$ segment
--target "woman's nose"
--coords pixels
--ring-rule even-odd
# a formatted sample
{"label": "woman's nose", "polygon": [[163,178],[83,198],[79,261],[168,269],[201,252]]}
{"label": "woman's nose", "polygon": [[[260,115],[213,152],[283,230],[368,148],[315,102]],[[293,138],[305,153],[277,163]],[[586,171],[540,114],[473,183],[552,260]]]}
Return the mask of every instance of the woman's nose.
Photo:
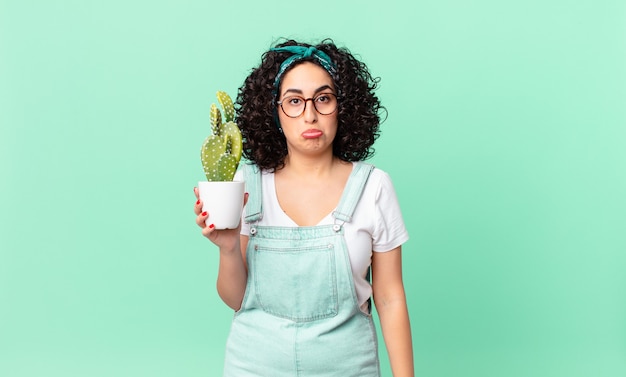
{"label": "woman's nose", "polygon": [[[318,113],[317,112],[314,105],[314,99],[309,98],[305,100],[305,102],[304,117],[306,122],[312,123],[316,121]],[[309,105],[309,101],[311,101],[310,103]]]}

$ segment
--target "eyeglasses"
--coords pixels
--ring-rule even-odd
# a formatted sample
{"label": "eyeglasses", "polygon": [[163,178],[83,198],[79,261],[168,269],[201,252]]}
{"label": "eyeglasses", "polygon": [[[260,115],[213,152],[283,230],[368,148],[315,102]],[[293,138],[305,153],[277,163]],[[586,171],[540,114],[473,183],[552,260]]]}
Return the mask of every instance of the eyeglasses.
{"label": "eyeglasses", "polygon": [[303,114],[306,108],[306,105],[309,100],[312,101],[314,107],[317,112],[322,115],[329,115],[336,111],[338,102],[336,94],[330,93],[321,93],[314,97],[310,98],[304,98],[300,96],[291,96],[283,98],[283,100],[276,103],[280,106],[286,116],[292,118],[296,118]]}

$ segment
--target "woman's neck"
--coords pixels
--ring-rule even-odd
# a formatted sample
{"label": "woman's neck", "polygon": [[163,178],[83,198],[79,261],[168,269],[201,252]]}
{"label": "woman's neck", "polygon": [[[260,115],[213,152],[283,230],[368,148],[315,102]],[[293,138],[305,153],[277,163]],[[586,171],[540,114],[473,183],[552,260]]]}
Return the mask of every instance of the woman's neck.
{"label": "woman's neck", "polygon": [[288,155],[285,160],[285,165],[283,170],[291,175],[306,177],[325,176],[331,174],[335,167],[343,162],[331,154],[326,155],[328,156],[321,156],[311,157],[299,155]]}

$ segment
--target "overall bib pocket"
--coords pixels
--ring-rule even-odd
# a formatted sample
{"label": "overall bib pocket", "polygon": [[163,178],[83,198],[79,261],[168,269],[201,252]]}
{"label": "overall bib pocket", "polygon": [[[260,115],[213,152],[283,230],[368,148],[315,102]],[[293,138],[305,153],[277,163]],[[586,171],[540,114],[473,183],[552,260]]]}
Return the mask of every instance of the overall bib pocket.
{"label": "overall bib pocket", "polygon": [[298,322],[311,321],[336,316],[338,311],[337,282],[334,244],[286,248],[272,248],[255,244],[252,255],[255,266],[254,281],[256,299],[262,309],[266,312],[273,315]]}

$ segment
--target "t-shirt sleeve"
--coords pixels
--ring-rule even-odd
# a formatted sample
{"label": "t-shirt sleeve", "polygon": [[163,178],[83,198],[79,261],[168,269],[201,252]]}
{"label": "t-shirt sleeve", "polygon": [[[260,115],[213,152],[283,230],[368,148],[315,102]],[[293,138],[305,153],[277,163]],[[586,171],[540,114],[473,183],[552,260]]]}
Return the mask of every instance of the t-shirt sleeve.
{"label": "t-shirt sleeve", "polygon": [[[242,222],[240,234],[243,235],[249,236],[249,232],[250,228],[248,224],[244,221],[245,215],[245,206],[242,215],[241,222]],[[240,167],[237,171],[233,179],[235,181],[243,181],[244,179],[243,168]],[[247,187],[244,192],[248,192]]]}
{"label": "t-shirt sleeve", "polygon": [[384,252],[392,250],[406,242],[410,238],[403,219],[397,196],[390,177],[387,173],[381,171],[381,176],[375,202],[375,225],[373,235],[373,241],[372,250],[375,252]]}

